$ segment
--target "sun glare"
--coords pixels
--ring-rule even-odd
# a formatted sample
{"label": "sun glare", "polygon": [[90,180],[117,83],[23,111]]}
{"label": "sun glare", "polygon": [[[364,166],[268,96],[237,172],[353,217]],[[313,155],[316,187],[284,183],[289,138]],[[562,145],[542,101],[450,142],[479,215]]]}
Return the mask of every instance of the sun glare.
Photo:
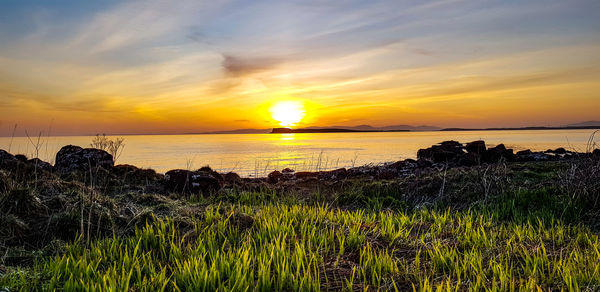
{"label": "sun glare", "polygon": [[273,119],[279,122],[279,125],[283,127],[293,127],[302,120],[305,115],[305,110],[304,106],[301,102],[293,101],[282,101],[275,104],[270,108],[270,112]]}

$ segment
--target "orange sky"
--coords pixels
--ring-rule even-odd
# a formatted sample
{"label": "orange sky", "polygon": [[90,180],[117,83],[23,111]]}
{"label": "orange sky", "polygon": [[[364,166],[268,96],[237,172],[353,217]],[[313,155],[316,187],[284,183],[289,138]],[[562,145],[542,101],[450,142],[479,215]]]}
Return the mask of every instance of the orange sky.
{"label": "orange sky", "polygon": [[320,2],[281,3],[276,1],[199,3],[195,1],[144,1],[64,8],[44,2],[0,8],[13,17],[1,17],[0,29],[0,135],[10,135],[14,124],[22,131],[62,134],[127,133],[183,133],[246,128],[269,128],[279,126],[268,111],[276,102],[290,100],[304,104],[305,116],[296,127],[369,124],[375,126],[402,124],[448,127],[473,127],[554,126],[590,120],[600,120],[600,6],[597,1],[491,1],[484,3],[461,1],[434,1],[427,4],[398,1],[352,2],[344,6],[327,5]]}

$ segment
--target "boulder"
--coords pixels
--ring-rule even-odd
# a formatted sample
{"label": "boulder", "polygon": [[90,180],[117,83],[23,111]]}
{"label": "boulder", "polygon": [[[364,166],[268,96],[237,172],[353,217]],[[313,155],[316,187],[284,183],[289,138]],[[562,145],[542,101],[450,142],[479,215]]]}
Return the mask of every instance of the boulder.
{"label": "boulder", "polygon": [[113,167],[112,172],[116,177],[123,180],[124,182],[143,185],[153,181],[157,181],[161,179],[163,175],[157,174],[155,170],[151,169],[145,169],[139,168],[132,165],[125,164],[121,165],[117,165]]}
{"label": "boulder", "polygon": [[596,159],[600,159],[600,149],[594,149],[592,152],[592,157]]}
{"label": "boulder", "polygon": [[324,180],[331,180],[344,179],[348,176],[348,172],[346,168],[339,168],[339,169],[328,171],[323,171],[319,172],[318,177],[319,179]]}
{"label": "boulder", "polygon": [[16,154],[14,157],[21,162],[27,162],[28,160],[29,159],[25,156],[27,155],[20,154]]}
{"label": "boulder", "polygon": [[222,186],[222,182],[210,173],[205,171],[192,171],[180,169],[168,171],[165,175],[165,189],[168,191],[187,194],[197,194],[201,193],[205,195],[219,190]]}
{"label": "boulder", "polygon": [[114,163],[112,155],[103,150],[91,148],[82,148],[78,146],[70,145],[62,147],[56,155],[55,170],[60,173],[69,173],[75,171],[89,171],[91,169],[97,168],[112,169]]}
{"label": "boulder", "polygon": [[267,178],[267,182],[273,184],[277,183],[278,182],[283,179],[284,175],[279,171],[276,170],[268,174]]}
{"label": "boulder", "polygon": [[317,178],[319,174],[319,172],[311,172],[305,171],[303,172],[296,172],[294,175],[295,179],[299,179],[304,180],[312,178]]}
{"label": "boulder", "polygon": [[533,152],[530,150],[521,150],[523,151],[518,151],[516,154],[516,160],[521,162],[536,161],[545,161],[550,160],[557,157],[553,154],[554,155],[550,155],[542,152]]}
{"label": "boulder", "polygon": [[481,155],[479,155],[479,153],[474,152],[470,152],[463,155],[458,158],[458,165],[463,166],[475,166],[481,164]]}
{"label": "boulder", "polygon": [[449,162],[458,156],[464,154],[464,152],[462,144],[456,141],[445,141],[438,144],[439,145],[434,145],[429,148],[423,149],[418,150],[417,155],[418,159],[424,159],[432,161],[436,163],[445,163]]}
{"label": "boulder", "polygon": [[395,171],[391,169],[380,169],[377,173],[377,178],[380,179],[393,179],[398,177],[398,173]]}
{"label": "boulder", "polygon": [[43,161],[38,158],[32,158],[34,159],[30,159],[26,162],[38,169],[41,169],[45,171],[52,172],[53,168],[53,167],[50,163]]}
{"label": "boulder", "polygon": [[5,168],[10,168],[17,164],[18,160],[16,157],[4,150],[1,150],[0,148],[0,167]]}
{"label": "boulder", "polygon": [[507,149],[504,144],[500,144],[492,148],[487,149],[483,155],[482,156],[482,161],[485,162],[490,163],[494,163],[498,162],[503,159],[507,161],[513,161],[515,160],[515,156],[513,152],[513,149]]}
{"label": "boulder", "polygon": [[241,178],[237,173],[233,172],[229,172],[224,175],[223,176],[224,181],[231,184],[234,183],[241,181]]}
{"label": "boulder", "polygon": [[568,151],[564,148],[561,147],[556,149],[553,152],[553,153],[558,154],[566,154],[567,152]]}
{"label": "boulder", "polygon": [[224,182],[224,180],[223,176],[216,171],[211,168],[208,165],[201,168],[196,171],[197,173],[201,173],[209,175],[215,178],[221,182]]}
{"label": "boulder", "polygon": [[478,141],[473,141],[466,144],[465,146],[465,150],[469,153],[473,153],[481,155],[482,154],[487,150],[485,142],[482,140],[476,140]]}

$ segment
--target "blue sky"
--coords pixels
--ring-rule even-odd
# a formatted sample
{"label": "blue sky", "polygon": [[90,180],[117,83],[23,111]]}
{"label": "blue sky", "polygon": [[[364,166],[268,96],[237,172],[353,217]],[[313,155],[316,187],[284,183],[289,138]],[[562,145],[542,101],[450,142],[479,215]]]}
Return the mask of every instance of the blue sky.
{"label": "blue sky", "polygon": [[431,124],[443,126],[493,126],[554,125],[600,118],[594,108],[600,108],[599,95],[600,1],[457,1],[183,1],[0,1],[0,130],[3,135],[14,122],[29,128],[42,128],[51,121],[63,133],[126,132],[178,132],[272,126],[273,122],[265,109],[278,100],[297,100],[305,105],[307,112],[303,125],[408,124]]}

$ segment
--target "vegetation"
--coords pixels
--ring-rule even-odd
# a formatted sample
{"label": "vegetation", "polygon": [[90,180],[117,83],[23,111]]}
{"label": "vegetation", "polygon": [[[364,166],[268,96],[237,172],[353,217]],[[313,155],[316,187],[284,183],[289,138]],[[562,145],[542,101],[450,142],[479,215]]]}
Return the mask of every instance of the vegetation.
{"label": "vegetation", "polygon": [[248,290],[269,291],[369,290],[377,288],[386,290],[449,291],[466,288],[470,290],[511,291],[558,289],[574,291],[585,288],[596,289],[600,287],[600,242],[598,236],[586,228],[566,226],[559,222],[498,223],[499,212],[453,212],[419,211],[410,214],[392,211],[370,212],[362,210],[352,211],[331,209],[326,206],[278,205],[269,204],[253,208],[246,205],[210,206],[192,226],[182,226],[169,219],[150,222],[130,237],[104,239],[87,246],[78,241],[68,246],[63,254],[39,262],[31,269],[10,271],[0,283],[24,289],[107,290],[244,291]]}
{"label": "vegetation", "polygon": [[124,138],[118,137],[112,139],[106,136],[106,134],[97,134],[92,141],[90,145],[93,148],[104,150],[113,156],[113,159],[116,161],[121,154],[125,146],[124,142]]}
{"label": "vegetation", "polygon": [[359,291],[372,290],[399,291],[561,291],[600,290],[600,245],[599,232],[600,160],[582,159],[575,161],[510,163],[430,171],[393,179],[352,178],[332,182],[313,180],[303,182],[269,185],[257,180],[227,184],[213,195],[188,197],[155,191],[156,172],[131,168],[120,176],[101,172],[95,173],[93,185],[88,179],[43,172],[35,176],[22,167],[13,172],[0,171],[0,237],[0,289],[16,290],[205,291]]}

